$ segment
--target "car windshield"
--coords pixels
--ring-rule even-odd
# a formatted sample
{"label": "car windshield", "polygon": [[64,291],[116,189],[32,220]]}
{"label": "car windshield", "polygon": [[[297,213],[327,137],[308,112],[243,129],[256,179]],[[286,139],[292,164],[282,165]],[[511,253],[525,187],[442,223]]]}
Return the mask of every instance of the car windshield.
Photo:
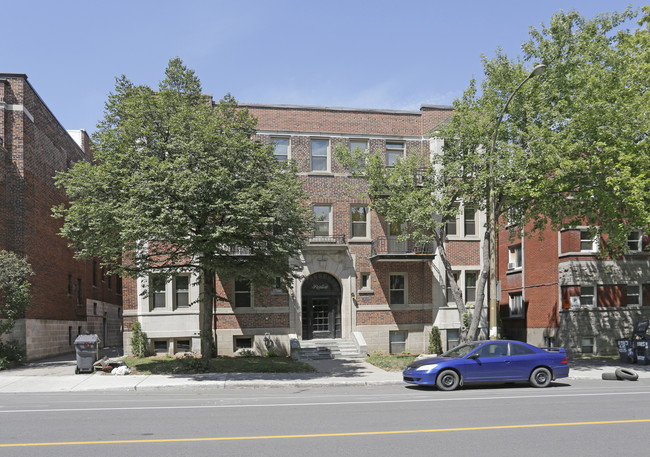
{"label": "car windshield", "polygon": [[442,357],[461,358],[465,356],[478,347],[478,346],[483,343],[479,342],[473,342],[469,343],[463,344],[452,349],[442,354]]}

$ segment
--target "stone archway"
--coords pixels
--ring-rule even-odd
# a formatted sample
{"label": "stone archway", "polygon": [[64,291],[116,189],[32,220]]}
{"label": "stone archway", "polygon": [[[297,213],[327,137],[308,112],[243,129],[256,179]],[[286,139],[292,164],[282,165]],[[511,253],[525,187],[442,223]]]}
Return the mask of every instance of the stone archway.
{"label": "stone archway", "polygon": [[321,338],[341,338],[341,286],[338,280],[330,274],[322,272],[311,274],[304,282],[301,289],[302,299],[302,340]]}

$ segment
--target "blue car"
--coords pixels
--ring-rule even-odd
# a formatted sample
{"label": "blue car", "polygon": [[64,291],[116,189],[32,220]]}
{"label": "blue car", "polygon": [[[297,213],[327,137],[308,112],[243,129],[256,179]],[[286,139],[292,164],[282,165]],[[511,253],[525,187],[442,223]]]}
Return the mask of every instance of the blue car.
{"label": "blue car", "polygon": [[424,386],[437,386],[439,390],[451,391],[464,384],[477,383],[511,382],[528,381],[533,387],[547,387],[554,379],[568,377],[569,371],[566,350],[562,348],[540,348],[518,341],[498,340],[470,342],[459,346],[437,357],[422,359],[412,362],[404,369],[403,376],[404,382]]}

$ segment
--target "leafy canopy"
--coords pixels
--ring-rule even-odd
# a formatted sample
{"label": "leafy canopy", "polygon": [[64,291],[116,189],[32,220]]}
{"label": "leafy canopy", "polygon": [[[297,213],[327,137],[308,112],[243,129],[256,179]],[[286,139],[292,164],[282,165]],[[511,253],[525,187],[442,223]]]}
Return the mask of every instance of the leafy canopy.
{"label": "leafy canopy", "polygon": [[23,317],[25,311],[31,303],[31,286],[28,278],[34,274],[28,262],[24,259],[11,252],[0,250],[0,317],[0,336],[9,331],[13,328],[15,321]]}

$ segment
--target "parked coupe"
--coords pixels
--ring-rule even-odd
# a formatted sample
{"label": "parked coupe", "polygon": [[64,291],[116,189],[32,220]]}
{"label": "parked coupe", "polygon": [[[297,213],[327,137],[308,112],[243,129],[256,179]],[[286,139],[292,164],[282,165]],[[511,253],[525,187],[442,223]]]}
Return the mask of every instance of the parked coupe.
{"label": "parked coupe", "polygon": [[465,384],[476,383],[512,382],[527,381],[534,387],[547,387],[554,379],[568,377],[569,371],[566,350],[562,348],[541,348],[517,341],[498,340],[494,341],[479,341],[463,344],[437,357],[421,359],[410,363],[403,372],[403,378],[406,383],[427,386],[435,385],[441,390],[449,391]]}

